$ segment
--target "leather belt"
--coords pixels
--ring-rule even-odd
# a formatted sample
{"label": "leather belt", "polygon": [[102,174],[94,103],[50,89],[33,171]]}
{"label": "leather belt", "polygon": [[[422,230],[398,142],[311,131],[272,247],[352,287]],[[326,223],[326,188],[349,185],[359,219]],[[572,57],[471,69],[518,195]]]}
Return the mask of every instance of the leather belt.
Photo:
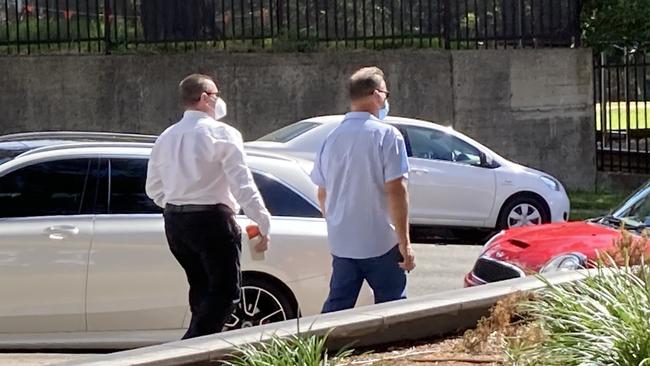
{"label": "leather belt", "polygon": [[183,212],[197,212],[212,211],[217,210],[219,204],[196,204],[178,205],[166,203],[165,207],[165,211],[170,212],[178,213]]}

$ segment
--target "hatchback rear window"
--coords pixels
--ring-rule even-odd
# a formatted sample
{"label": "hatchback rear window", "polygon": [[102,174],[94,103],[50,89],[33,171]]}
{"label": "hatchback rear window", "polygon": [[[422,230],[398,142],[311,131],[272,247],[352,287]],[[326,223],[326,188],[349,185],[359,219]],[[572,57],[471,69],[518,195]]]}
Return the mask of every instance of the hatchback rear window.
{"label": "hatchback rear window", "polygon": [[300,121],[275,131],[260,138],[256,141],[267,141],[285,143],[315,128],[320,125],[320,123],[314,122],[304,121]]}

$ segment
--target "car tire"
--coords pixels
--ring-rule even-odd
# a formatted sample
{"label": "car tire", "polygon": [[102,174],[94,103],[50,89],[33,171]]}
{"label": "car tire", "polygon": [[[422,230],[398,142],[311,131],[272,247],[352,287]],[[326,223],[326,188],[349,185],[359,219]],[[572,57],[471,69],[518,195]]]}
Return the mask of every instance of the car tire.
{"label": "car tire", "polygon": [[525,226],[542,224],[550,222],[550,215],[544,202],[537,197],[521,195],[509,200],[505,203],[500,212],[497,223],[497,229],[501,230],[519,226]]}
{"label": "car tire", "polygon": [[241,298],[228,323],[224,326],[224,330],[231,330],[244,328],[296,318],[298,312],[293,300],[288,291],[267,278],[258,276],[244,276],[242,283],[242,293]]}

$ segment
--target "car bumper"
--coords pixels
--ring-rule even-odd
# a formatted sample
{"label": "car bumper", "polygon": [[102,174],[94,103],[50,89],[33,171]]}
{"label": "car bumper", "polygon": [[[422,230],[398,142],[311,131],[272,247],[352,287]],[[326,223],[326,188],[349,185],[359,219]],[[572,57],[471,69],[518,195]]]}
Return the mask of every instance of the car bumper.
{"label": "car bumper", "polygon": [[548,197],[547,202],[548,203],[551,217],[551,222],[561,222],[569,220],[570,208],[570,202],[565,190],[558,191],[560,192],[555,192]]}
{"label": "car bumper", "polygon": [[464,287],[472,287],[480,285],[487,283],[486,282],[479,278],[475,276],[474,276],[472,272],[470,272],[465,275],[464,280]]}

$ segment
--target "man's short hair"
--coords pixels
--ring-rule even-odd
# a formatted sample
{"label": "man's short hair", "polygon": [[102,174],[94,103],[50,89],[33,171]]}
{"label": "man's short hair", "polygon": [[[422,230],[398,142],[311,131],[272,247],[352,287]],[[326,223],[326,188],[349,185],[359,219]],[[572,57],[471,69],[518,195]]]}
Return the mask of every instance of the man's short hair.
{"label": "man's short hair", "polygon": [[355,72],[350,78],[348,83],[349,91],[349,96],[351,100],[357,100],[366,97],[374,92],[374,90],[379,89],[382,81],[384,81],[384,74],[382,70],[377,67],[364,67]]}
{"label": "man's short hair", "polygon": [[202,93],[208,91],[208,87],[207,82],[210,81],[214,82],[213,78],[207,75],[201,74],[191,74],[183,79],[179,84],[179,93],[182,101],[185,106],[192,105],[196,103],[199,100]]}

